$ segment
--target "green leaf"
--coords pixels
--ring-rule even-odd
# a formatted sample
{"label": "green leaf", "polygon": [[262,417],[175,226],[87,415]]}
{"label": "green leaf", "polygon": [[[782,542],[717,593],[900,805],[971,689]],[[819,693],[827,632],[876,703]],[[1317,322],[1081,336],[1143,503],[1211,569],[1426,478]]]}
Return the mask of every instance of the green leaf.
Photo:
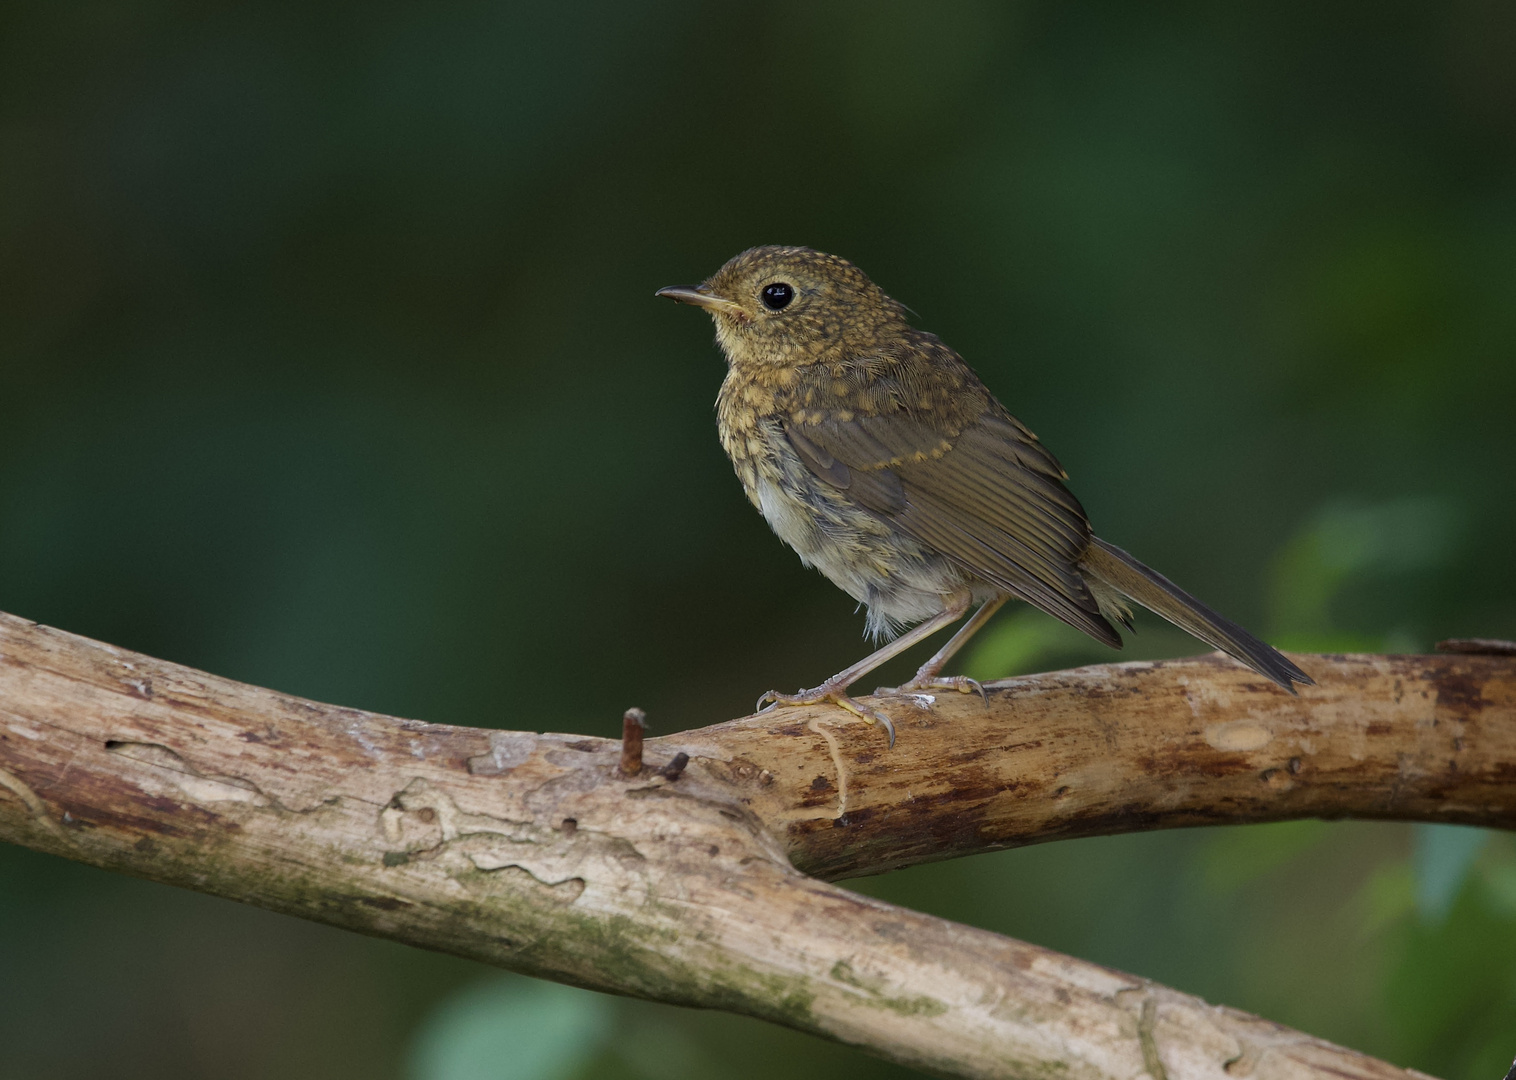
{"label": "green leaf", "polygon": [[997,619],[977,637],[964,663],[964,670],[973,677],[983,680],[1003,678],[1050,669],[1052,662],[1087,662],[1107,656],[1109,651],[1079,631],[1038,611],[1027,609]]}
{"label": "green leaf", "polygon": [[1407,919],[1415,909],[1415,880],[1409,865],[1399,860],[1379,866],[1364,884],[1353,901],[1360,936],[1370,938]]}
{"label": "green leaf", "polygon": [[1335,629],[1330,609],[1332,602],[1346,582],[1367,575],[1399,576],[1442,565],[1451,557],[1459,539],[1461,520],[1456,507],[1447,500],[1433,497],[1405,497],[1376,503],[1348,500],[1327,503],[1306,521],[1276,557],[1273,570],[1272,605],[1275,631],[1297,634],[1327,634]]}
{"label": "green leaf", "polygon": [[1319,820],[1300,820],[1219,830],[1200,853],[1200,867],[1202,879],[1207,888],[1218,893],[1232,892],[1266,875],[1301,853],[1318,845],[1329,834],[1328,824]]}
{"label": "green leaf", "polygon": [[471,985],[443,1002],[425,1022],[412,1043],[407,1076],[412,1080],[561,1080],[579,1070],[598,1050],[613,1024],[613,1009],[608,999],[590,991],[514,976]]}
{"label": "green leaf", "polygon": [[1440,921],[1446,916],[1475,859],[1491,834],[1485,830],[1455,825],[1419,824],[1414,827],[1413,865],[1415,877],[1417,909],[1424,919]]}

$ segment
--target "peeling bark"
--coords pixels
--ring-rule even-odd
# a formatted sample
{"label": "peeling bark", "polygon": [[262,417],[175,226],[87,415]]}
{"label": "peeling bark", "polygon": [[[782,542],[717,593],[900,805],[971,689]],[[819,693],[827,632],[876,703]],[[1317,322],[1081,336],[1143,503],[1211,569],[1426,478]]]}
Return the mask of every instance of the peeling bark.
{"label": "peeling bark", "polygon": [[850,893],[822,881],[1017,844],[1150,828],[1319,816],[1445,821],[1510,827],[1516,812],[1516,659],[1494,655],[1296,658],[1320,683],[1293,698],[1221,658],[1103,666],[991,684],[989,699],[881,700],[901,729],[896,750],[834,708],[787,709],[646,742],[641,759],[623,758],[619,741],[426,724],[302,701],[0,615],[0,838],[97,865],[545,977],[626,995],[755,1015],[947,1076],[1123,1080],[1400,1078],[1415,1074],[1126,974]]}

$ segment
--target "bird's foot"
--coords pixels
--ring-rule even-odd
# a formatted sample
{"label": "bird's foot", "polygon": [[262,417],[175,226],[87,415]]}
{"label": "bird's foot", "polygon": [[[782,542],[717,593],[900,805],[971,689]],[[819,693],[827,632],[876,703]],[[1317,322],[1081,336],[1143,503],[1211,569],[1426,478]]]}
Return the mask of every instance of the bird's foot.
{"label": "bird's foot", "polygon": [[887,731],[889,748],[893,748],[896,736],[894,725],[888,716],[855,700],[845,692],[847,686],[833,683],[824,683],[814,689],[801,691],[795,694],[785,694],[771,690],[759,697],[756,710],[760,712],[779,706],[802,706],[818,704],[833,704],[856,716],[871,725],[879,724]]}
{"label": "bird's foot", "polygon": [[987,692],[979,681],[966,676],[939,676],[923,677],[919,675],[910,681],[897,687],[882,687],[875,690],[876,695],[894,695],[905,696],[921,694],[936,690],[951,690],[963,693],[978,693],[988,706]]}

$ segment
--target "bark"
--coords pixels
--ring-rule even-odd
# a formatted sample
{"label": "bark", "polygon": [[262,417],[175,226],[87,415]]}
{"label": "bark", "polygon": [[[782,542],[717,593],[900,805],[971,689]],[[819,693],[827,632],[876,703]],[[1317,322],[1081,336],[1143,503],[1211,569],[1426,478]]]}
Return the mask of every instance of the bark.
{"label": "bark", "polygon": [[975,1077],[1150,1078],[1403,1078],[1412,1073],[1116,971],[846,892],[825,880],[1040,840],[1151,828],[1311,816],[1447,821],[1509,827],[1516,812],[1516,658],[1500,655],[1295,657],[1319,682],[1294,698],[1222,658],[1101,666],[992,684],[987,705],[976,696],[879,701],[901,728],[897,747],[834,708],[787,709],[646,742],[641,759],[617,740],[427,724],[299,700],[0,615],[0,838],[112,869],[599,990],[762,1017],[940,1074]]}

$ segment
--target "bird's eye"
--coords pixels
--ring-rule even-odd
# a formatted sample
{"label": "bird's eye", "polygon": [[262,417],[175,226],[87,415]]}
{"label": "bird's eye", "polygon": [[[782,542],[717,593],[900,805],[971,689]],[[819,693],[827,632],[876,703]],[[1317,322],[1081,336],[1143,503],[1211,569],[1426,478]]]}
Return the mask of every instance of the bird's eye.
{"label": "bird's eye", "polygon": [[777,311],[781,310],[790,304],[795,293],[792,286],[783,282],[773,282],[763,287],[761,291],[761,300],[765,307],[772,311]]}

